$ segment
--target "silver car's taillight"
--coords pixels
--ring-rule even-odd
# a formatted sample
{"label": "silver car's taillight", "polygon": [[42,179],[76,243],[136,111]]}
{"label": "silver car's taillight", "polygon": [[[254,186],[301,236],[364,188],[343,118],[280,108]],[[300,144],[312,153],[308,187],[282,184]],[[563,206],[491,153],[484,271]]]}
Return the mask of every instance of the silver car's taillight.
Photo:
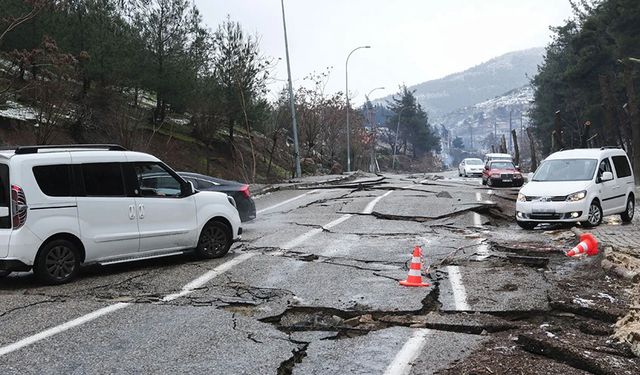
{"label": "silver car's taillight", "polygon": [[26,197],[22,188],[16,185],[12,185],[11,188],[12,212],[12,216],[13,228],[17,229],[21,227],[26,223],[27,217],[28,206],[27,205]]}

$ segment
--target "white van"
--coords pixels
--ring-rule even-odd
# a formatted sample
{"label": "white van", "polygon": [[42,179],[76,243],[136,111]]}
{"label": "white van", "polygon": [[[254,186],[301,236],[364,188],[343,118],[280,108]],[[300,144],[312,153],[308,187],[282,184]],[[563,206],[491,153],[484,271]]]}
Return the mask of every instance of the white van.
{"label": "white van", "polygon": [[241,233],[240,220],[233,199],[222,193],[214,192],[199,192],[156,157],[143,153],[127,151],[118,145],[72,145],[68,146],[30,146],[0,151],[0,273],[4,276],[13,271],[33,271],[38,278],[47,284],[60,284],[73,279],[77,274],[81,264],[96,263],[105,265],[129,261],[162,257],[194,250],[203,258],[223,257]]}
{"label": "white van", "polygon": [[556,152],[543,161],[533,176],[531,181],[523,187],[518,195],[516,206],[516,219],[519,226],[526,229],[533,229],[538,223],[579,222],[586,226],[596,226],[601,223],[603,216],[619,214],[624,222],[630,222],[634,217],[635,191],[634,175],[625,150],[614,148],[602,148],[600,149],[579,149]]}

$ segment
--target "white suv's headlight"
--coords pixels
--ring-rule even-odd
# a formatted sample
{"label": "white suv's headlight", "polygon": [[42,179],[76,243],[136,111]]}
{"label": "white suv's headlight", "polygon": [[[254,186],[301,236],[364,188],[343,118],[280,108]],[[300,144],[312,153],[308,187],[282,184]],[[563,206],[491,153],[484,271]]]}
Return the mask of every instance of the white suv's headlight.
{"label": "white suv's headlight", "polygon": [[519,192],[517,199],[517,201],[521,202],[525,202],[527,201],[527,197],[524,194],[520,193]]}
{"label": "white suv's headlight", "polygon": [[585,199],[587,195],[587,191],[581,191],[569,195],[566,197],[566,201],[571,202],[576,202]]}

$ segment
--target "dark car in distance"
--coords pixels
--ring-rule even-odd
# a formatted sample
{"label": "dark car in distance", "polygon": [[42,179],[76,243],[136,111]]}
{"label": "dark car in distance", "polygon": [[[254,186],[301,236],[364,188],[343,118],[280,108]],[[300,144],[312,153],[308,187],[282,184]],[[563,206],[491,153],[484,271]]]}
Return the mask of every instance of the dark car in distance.
{"label": "dark car in distance", "polygon": [[239,182],[226,180],[196,173],[186,172],[178,172],[178,174],[186,180],[192,182],[196,189],[202,191],[217,191],[225,193],[229,196],[233,197],[236,202],[238,212],[242,222],[250,221],[256,218],[256,210],[255,203],[251,196],[248,185]]}

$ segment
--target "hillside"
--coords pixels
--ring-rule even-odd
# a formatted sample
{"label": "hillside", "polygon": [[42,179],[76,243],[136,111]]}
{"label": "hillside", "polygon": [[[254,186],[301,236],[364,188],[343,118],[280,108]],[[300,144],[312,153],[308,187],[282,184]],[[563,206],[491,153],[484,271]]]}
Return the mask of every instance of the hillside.
{"label": "hillside", "polygon": [[438,122],[451,132],[452,137],[458,136],[463,138],[465,145],[469,146],[473,145],[475,149],[487,149],[491,146],[483,144],[487,137],[495,134],[498,138],[509,133],[509,123],[511,118],[511,129],[519,129],[529,127],[529,112],[533,99],[533,89],[529,84],[512,90],[501,95],[474,105],[461,108],[439,117]]}
{"label": "hillside", "polygon": [[[537,71],[537,67],[543,60],[544,48],[534,48],[508,53],[500,56],[461,72],[452,74],[442,78],[410,86],[409,90],[415,90],[415,95],[419,102],[431,116],[434,119],[461,108],[470,106],[504,94],[509,91],[528,84]],[[387,97],[378,101],[383,103],[391,98]]]}

